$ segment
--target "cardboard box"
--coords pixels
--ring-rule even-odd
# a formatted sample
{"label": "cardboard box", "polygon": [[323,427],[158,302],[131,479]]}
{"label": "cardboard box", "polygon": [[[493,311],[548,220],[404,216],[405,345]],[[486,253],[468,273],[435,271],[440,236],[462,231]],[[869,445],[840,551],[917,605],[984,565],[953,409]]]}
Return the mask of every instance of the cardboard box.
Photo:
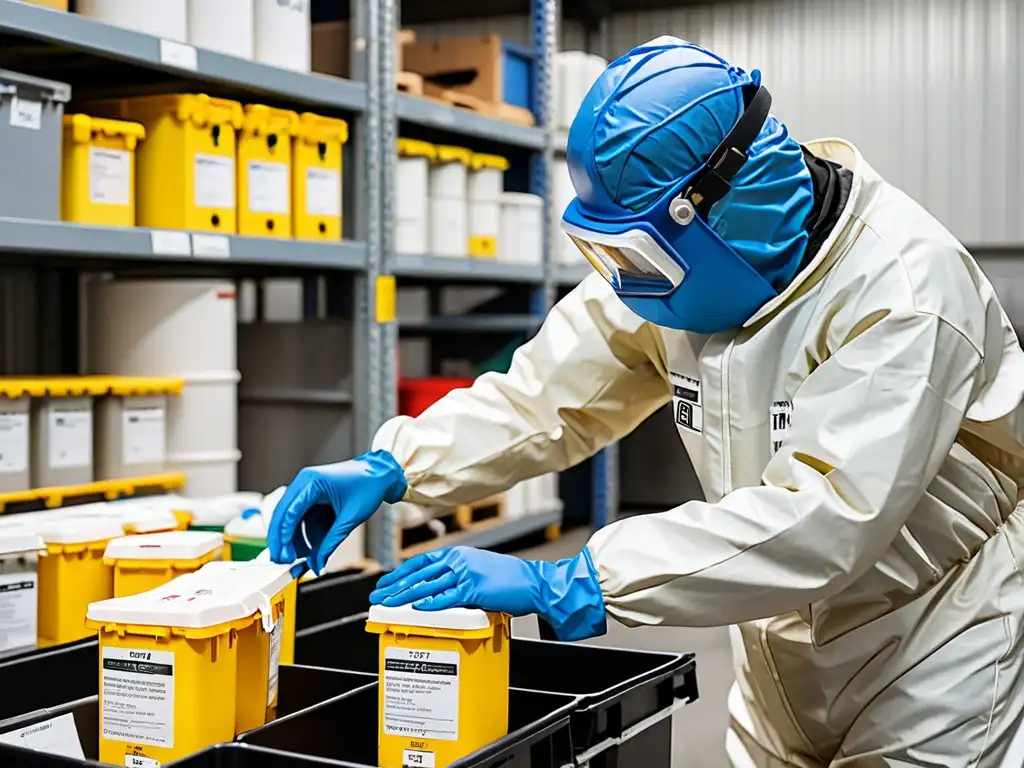
{"label": "cardboard box", "polygon": [[472,37],[446,38],[428,42],[418,42],[406,46],[404,53],[406,66],[410,71],[423,75],[426,80],[439,87],[495,104],[511,101],[505,91],[506,85],[504,71],[506,54],[501,36],[494,34]]}
{"label": "cardboard box", "polygon": [[[350,58],[351,53],[349,21],[330,21],[312,24],[312,71],[320,73],[345,78],[351,77]],[[396,34],[395,53],[396,63],[395,72],[403,72],[403,47],[415,41],[415,33],[411,30],[399,30]]]}
{"label": "cardboard box", "polygon": [[28,0],[28,2],[44,6],[59,11],[68,11],[69,7],[69,0]]}

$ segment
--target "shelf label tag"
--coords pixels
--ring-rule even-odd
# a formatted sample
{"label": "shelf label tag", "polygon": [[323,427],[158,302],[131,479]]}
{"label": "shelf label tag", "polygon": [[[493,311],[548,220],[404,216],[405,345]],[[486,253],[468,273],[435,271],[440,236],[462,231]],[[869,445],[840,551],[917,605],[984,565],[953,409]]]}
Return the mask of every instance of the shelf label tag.
{"label": "shelf label tag", "polygon": [[221,235],[192,234],[192,249],[194,256],[199,257],[224,258],[230,258],[230,241],[227,236]]}
{"label": "shelf label tag", "polygon": [[190,235],[186,232],[159,230],[151,230],[151,245],[153,254],[157,255],[180,256],[192,256],[192,249]]}
{"label": "shelf label tag", "polygon": [[160,59],[162,64],[195,72],[198,68],[198,60],[197,51],[195,47],[167,39],[160,39]]}

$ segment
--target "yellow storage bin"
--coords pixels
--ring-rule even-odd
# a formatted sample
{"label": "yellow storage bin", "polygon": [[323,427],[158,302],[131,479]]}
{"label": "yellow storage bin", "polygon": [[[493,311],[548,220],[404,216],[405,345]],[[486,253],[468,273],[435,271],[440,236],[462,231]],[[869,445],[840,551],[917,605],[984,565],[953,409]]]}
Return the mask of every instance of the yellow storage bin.
{"label": "yellow storage bin", "polygon": [[113,569],[104,562],[104,552],[110,540],[124,536],[123,528],[115,519],[102,516],[83,516],[56,520],[40,527],[40,535],[47,548],[38,561],[39,594],[38,603],[38,645],[44,647],[70,642],[89,636],[92,632],[86,626],[86,612],[91,603],[111,598],[113,594]]}
{"label": "yellow storage bin", "polygon": [[163,532],[123,537],[110,541],[105,551],[104,562],[114,568],[114,597],[122,597],[142,593],[161,586],[181,575],[199,570],[204,564],[220,559],[223,549],[223,535],[213,532],[172,530]]}
{"label": "yellow storage bin", "polygon": [[280,625],[281,599],[277,598],[291,579],[287,567],[253,565],[244,569],[214,562],[148,592],[96,603],[89,607],[88,625],[100,634],[100,710],[99,761],[122,766],[130,756],[140,765],[165,765],[211,745],[232,740],[237,732],[238,704],[261,710],[264,719],[276,709],[278,669],[274,653],[274,631]]}
{"label": "yellow storage bin", "polygon": [[236,134],[242,123],[242,109],[239,103],[202,94],[176,94],[136,97],[89,102],[81,106],[90,112],[104,117],[134,120],[145,126],[147,139],[137,150],[136,165],[137,224],[145,227],[195,230],[207,232],[235,233],[237,229],[236,168]]}
{"label": "yellow storage bin", "polygon": [[243,121],[238,141],[239,215],[239,233],[245,235],[286,238],[292,237],[292,139],[299,118],[295,112],[255,104],[245,106]]}
{"label": "yellow storage bin", "polygon": [[324,117],[310,113],[303,113],[299,118],[293,142],[293,169],[292,176],[294,237],[302,239],[338,241],[342,236],[342,149],[348,138],[348,124],[343,120]]}
{"label": "yellow storage bin", "polygon": [[427,765],[442,768],[507,734],[508,727],[508,703],[510,619],[504,615],[469,609],[452,609],[435,612],[418,611],[410,607],[392,608],[372,606],[366,630],[380,635],[379,672],[379,765],[385,768],[402,768],[408,765]]}
{"label": "yellow storage bin", "polygon": [[63,117],[62,217],[65,221],[97,225],[131,227],[135,225],[135,148],[145,137],[145,128],[138,123],[90,117],[84,114],[74,114]]}

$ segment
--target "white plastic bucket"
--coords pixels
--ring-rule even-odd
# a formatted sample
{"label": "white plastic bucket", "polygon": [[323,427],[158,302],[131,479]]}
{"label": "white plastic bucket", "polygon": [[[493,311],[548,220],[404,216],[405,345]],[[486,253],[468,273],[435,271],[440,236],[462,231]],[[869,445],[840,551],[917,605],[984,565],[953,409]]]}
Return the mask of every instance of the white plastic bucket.
{"label": "white plastic bucket", "polygon": [[512,263],[531,264],[540,264],[543,246],[542,219],[544,210],[542,197],[530,194],[506,192],[502,194],[501,213],[501,226],[499,238],[498,259]]}
{"label": "white plastic bucket", "polygon": [[138,0],[77,0],[77,12],[85,17],[142,33],[180,42],[186,41],[188,29],[187,21],[186,0],[159,0],[159,2],[146,2]]}
{"label": "white plastic bucket", "polygon": [[430,253],[437,256],[462,257],[467,256],[468,236],[468,212],[465,198],[449,198],[439,197],[430,199]]}
{"label": "white plastic bucket", "polygon": [[554,251],[556,263],[565,264],[576,264],[585,262],[585,258],[568,236],[562,230],[560,224],[563,213],[575,197],[575,193],[566,162],[556,160],[552,166],[552,215],[554,223],[555,240]]}
{"label": "white plastic bucket", "polygon": [[182,377],[186,383],[181,396],[169,399],[167,422],[167,461],[169,468],[187,472],[187,496],[227,494],[237,490],[237,388],[240,377],[236,359],[236,309],[234,284],[223,280],[156,281],[125,280],[93,282],[88,302],[88,369],[99,373]]}
{"label": "white plastic bucket", "polygon": [[309,73],[311,66],[311,29],[310,0],[255,0],[254,14],[255,54],[258,61],[274,66]]}
{"label": "white plastic bucket", "polygon": [[254,9],[253,0],[188,0],[188,39],[191,44],[213,51],[246,59],[253,59],[255,50],[254,25]]}
{"label": "white plastic bucket", "polygon": [[555,127],[564,130],[569,128],[590,88],[607,66],[607,61],[599,56],[580,51],[565,51],[557,54],[555,68]]}
{"label": "white plastic bucket", "polygon": [[437,162],[431,164],[429,172],[429,197],[434,198],[444,198],[465,200],[467,198],[468,168],[464,163],[455,161]]}
{"label": "white plastic bucket", "polygon": [[428,250],[428,192],[429,160],[425,157],[403,157],[399,156],[397,164],[396,192],[395,249],[397,253],[422,254]]}

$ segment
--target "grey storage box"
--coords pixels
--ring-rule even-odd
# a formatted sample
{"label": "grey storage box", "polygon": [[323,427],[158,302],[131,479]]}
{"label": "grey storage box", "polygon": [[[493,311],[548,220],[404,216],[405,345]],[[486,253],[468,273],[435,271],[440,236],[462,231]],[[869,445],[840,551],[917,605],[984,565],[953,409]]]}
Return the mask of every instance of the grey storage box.
{"label": "grey storage box", "polygon": [[30,415],[31,401],[28,395],[16,397],[0,397],[0,493],[8,493],[28,490],[31,486],[29,458],[30,440]]}
{"label": "grey storage box", "polygon": [[85,484],[93,482],[93,421],[92,398],[88,396],[72,396],[68,397],[43,397],[34,399],[32,405],[32,484],[36,488]]}
{"label": "grey storage box", "polygon": [[95,479],[102,480],[140,477],[164,473],[166,458],[166,427],[167,395],[135,396],[108,395],[96,401],[96,419],[94,440],[96,465]]}
{"label": "grey storage box", "polygon": [[3,149],[3,176],[5,183],[0,185],[0,216],[58,221],[61,217],[60,207],[62,168],[62,130],[64,106],[71,98],[71,89],[69,85],[0,69],[0,145]]}

